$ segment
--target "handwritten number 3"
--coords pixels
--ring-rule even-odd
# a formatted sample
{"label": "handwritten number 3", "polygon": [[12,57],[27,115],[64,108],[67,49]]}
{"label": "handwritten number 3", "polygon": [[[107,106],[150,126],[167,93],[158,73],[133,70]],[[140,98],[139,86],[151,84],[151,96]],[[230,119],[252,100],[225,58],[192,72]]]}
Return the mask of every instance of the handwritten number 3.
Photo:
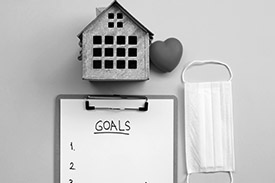
{"label": "handwritten number 3", "polygon": [[72,161],[70,164],[70,170],[75,170],[74,163]]}

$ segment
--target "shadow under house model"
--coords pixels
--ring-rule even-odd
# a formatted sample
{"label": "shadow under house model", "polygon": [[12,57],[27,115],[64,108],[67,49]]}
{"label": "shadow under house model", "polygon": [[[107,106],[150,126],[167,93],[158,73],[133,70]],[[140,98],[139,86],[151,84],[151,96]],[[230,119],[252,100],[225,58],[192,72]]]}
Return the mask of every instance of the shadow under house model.
{"label": "shadow under house model", "polygon": [[105,8],[97,8],[96,11],[97,17],[89,24],[84,28],[78,36],[80,40],[80,46],[82,49],[80,53],[79,60],[82,60],[82,78],[87,80],[96,81],[114,81],[149,80],[149,47],[153,37],[153,33],[151,32],[136,19],[116,1],[113,1],[109,7]]}

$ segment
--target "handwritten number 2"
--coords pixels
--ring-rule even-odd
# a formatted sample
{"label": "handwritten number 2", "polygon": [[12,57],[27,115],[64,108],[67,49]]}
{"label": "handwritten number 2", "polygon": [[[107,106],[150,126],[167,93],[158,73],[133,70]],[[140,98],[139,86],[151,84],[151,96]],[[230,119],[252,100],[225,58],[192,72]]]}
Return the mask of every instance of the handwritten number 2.
{"label": "handwritten number 2", "polygon": [[70,170],[75,170],[74,163],[72,161],[70,164]]}
{"label": "handwritten number 2", "polygon": [[69,183],[73,183],[73,180],[71,179],[69,179]]}

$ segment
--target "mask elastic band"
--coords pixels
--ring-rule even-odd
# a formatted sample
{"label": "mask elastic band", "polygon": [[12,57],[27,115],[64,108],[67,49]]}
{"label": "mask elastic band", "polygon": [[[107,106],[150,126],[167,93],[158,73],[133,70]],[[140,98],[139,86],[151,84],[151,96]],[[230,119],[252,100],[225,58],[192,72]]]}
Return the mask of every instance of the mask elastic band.
{"label": "mask elastic band", "polygon": [[186,183],[189,183],[190,174],[187,174],[186,181]]}
{"label": "mask elastic band", "polygon": [[231,170],[229,173],[230,179],[230,183],[233,183],[233,176]]}
{"label": "mask elastic band", "polygon": [[231,81],[233,77],[232,71],[231,71],[230,67],[226,64],[222,62],[215,60],[195,60],[191,62],[184,68],[184,69],[182,73],[182,81],[185,82],[186,82],[186,81],[184,77],[185,73],[191,66],[196,65],[212,64],[216,64],[225,66],[229,73],[230,77],[228,81]]}

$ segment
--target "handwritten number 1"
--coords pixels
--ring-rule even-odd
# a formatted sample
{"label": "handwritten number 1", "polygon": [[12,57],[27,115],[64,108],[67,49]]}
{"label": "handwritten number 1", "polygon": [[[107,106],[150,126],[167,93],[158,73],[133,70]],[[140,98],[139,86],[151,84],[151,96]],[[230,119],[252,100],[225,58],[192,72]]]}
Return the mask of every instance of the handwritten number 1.
{"label": "handwritten number 1", "polygon": [[71,149],[71,150],[75,151],[74,147],[73,146],[73,142],[70,143]]}

